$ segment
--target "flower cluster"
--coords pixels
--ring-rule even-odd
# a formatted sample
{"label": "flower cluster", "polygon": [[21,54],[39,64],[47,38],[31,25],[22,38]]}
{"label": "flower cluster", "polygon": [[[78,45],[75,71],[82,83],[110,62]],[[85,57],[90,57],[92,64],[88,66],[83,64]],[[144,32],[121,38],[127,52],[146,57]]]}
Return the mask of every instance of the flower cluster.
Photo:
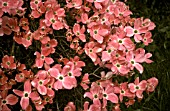
{"label": "flower cluster", "polygon": [[[0,36],[10,35],[17,44],[18,45],[23,45],[26,50],[33,49],[29,47],[34,46],[33,42],[37,43],[36,51],[31,56],[35,57],[34,63],[29,66],[25,63],[21,63],[15,56],[8,53],[4,54],[0,67],[0,111],[11,111],[9,105],[15,105],[20,101],[21,110],[31,111],[34,109],[42,111],[46,106],[46,105],[55,103],[54,99],[56,96],[56,92],[60,90],[70,90],[80,85],[84,91],[84,98],[89,98],[89,101],[84,100],[84,109],[74,105],[74,102],[69,101],[63,110],[66,111],[76,111],[76,109],[83,111],[107,111],[107,105],[109,100],[113,105],[114,103],[113,111],[121,111],[121,103],[124,103],[128,107],[134,104],[136,100],[141,101],[143,98],[145,92],[148,94],[154,91],[158,83],[157,78],[153,77],[147,80],[139,81],[139,77],[135,78],[134,83],[125,81],[118,82],[114,77],[123,76],[127,78],[133,78],[134,74],[138,73],[142,74],[144,70],[143,63],[150,63],[154,62],[150,59],[153,55],[141,47],[141,44],[147,46],[153,42],[151,30],[155,29],[155,25],[149,18],[131,18],[132,13],[129,8],[125,3],[118,0],[66,0],[62,2],[55,0],[31,0],[30,2],[21,0],[0,0]],[[64,49],[58,34],[60,34],[62,39],[73,53],[71,57],[59,52],[58,47],[62,47]],[[88,66],[88,62],[91,62],[96,67],[103,68],[103,70],[100,77],[96,71],[92,72],[85,67]],[[30,21],[39,21],[34,24]],[[105,70],[109,71],[105,75]],[[95,80],[95,76],[100,79]],[[57,51],[59,53],[56,57]]]}

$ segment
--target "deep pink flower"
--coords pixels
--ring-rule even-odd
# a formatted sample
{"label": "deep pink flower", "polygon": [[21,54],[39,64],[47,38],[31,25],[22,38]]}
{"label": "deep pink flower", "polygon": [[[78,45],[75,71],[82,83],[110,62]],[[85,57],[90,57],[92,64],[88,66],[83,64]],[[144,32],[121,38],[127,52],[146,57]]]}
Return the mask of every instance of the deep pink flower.
{"label": "deep pink flower", "polygon": [[[82,111],[101,111],[101,103],[99,104],[93,104],[89,106],[89,102],[87,101],[85,101],[84,106],[84,110]],[[88,109],[88,107],[89,107],[89,108]]]}
{"label": "deep pink flower", "polygon": [[47,87],[45,86],[50,80],[50,79],[47,75],[48,72],[43,70],[42,70],[38,71],[38,72],[34,78],[31,82],[32,86],[36,88],[37,88],[38,92],[42,95],[46,95],[47,93]]}
{"label": "deep pink flower", "polygon": [[11,111],[8,107],[7,105],[15,105],[18,101],[18,99],[15,95],[11,94],[7,95],[8,93],[8,91],[6,90],[2,90],[4,91],[0,92],[0,110],[5,111]]}
{"label": "deep pink flower", "polygon": [[134,98],[135,97],[134,93],[130,92],[129,88],[128,87],[128,83],[127,82],[123,82],[125,83],[121,83],[119,86],[115,86],[114,88],[114,92],[119,94],[120,103],[121,102],[123,101],[123,97]]}
{"label": "deep pink flower", "polygon": [[48,71],[52,77],[53,77],[57,80],[54,84],[54,89],[56,90],[65,88],[66,89],[73,89],[71,88],[75,87],[76,84],[75,83],[76,81],[75,80],[77,79],[67,76],[68,75],[63,72],[67,72],[63,69],[62,71],[62,69],[60,70],[57,68],[50,68]]}
{"label": "deep pink flower", "polygon": [[84,74],[84,75],[80,84],[83,88],[85,90],[86,90],[90,87],[88,85],[86,85],[90,83],[89,76],[89,74],[88,73]]}
{"label": "deep pink flower", "polygon": [[112,86],[113,85],[109,85],[109,84],[104,88],[102,89],[103,99],[103,107],[106,107],[107,105],[107,100],[111,101],[113,103],[118,103],[119,99],[118,101],[118,96],[113,92],[114,90]]}
{"label": "deep pink flower", "polygon": [[87,97],[91,99],[92,101],[93,99],[93,103],[98,105],[99,103],[100,105],[100,99],[102,98],[101,87],[94,82],[91,84],[90,92],[86,92],[85,91],[84,98]]}
{"label": "deep pink flower", "polygon": [[6,76],[1,69],[0,67],[0,84],[3,85],[6,83],[7,83],[8,77],[6,77]]}
{"label": "deep pink flower", "polygon": [[151,32],[146,32],[142,38],[143,43],[147,46],[148,46],[148,44],[153,42],[153,39],[151,39],[152,35]]}
{"label": "deep pink flower", "polygon": [[148,30],[146,26],[146,28],[144,27],[143,29],[142,24],[142,22],[140,18],[139,18],[135,20],[134,24],[134,28],[133,28],[130,26],[126,26],[124,29],[125,32],[127,33],[126,36],[131,37],[134,35],[134,38],[136,42],[140,42],[142,39],[141,33],[142,35],[142,33],[146,33]]}
{"label": "deep pink flower", "polygon": [[73,7],[77,9],[80,9],[82,5],[82,0],[75,0],[69,1],[71,0],[66,0],[67,5],[65,5],[69,8],[73,8]]}
{"label": "deep pink flower", "polygon": [[153,77],[147,80],[147,87],[146,92],[149,92],[147,93],[152,92],[153,92],[158,84],[158,79],[154,77]]}
{"label": "deep pink flower", "polygon": [[43,64],[44,62],[48,64],[49,65],[53,63],[54,61],[51,57],[47,57],[48,55],[47,53],[47,55],[42,52],[41,55],[39,52],[35,52],[34,55],[36,55],[35,66],[39,68],[42,68],[43,66]]}
{"label": "deep pink flower", "polygon": [[93,42],[86,43],[85,46],[85,53],[91,58],[93,62],[95,62],[98,56],[97,57],[97,53],[101,52],[102,50],[103,49],[99,47],[95,45],[97,44],[96,43],[92,41]]}
{"label": "deep pink flower", "polygon": [[68,102],[67,106],[64,108],[64,111],[76,111],[76,108],[73,102]]}
{"label": "deep pink flower", "polygon": [[26,80],[24,84],[24,91],[16,90],[18,89],[13,89],[13,92],[17,95],[21,97],[20,106],[21,104],[22,109],[24,109],[24,110],[28,107],[29,103],[29,98],[31,98],[33,100],[38,100],[39,99],[39,95],[38,97],[37,93],[33,92],[31,92],[31,85],[30,80]]}
{"label": "deep pink flower", "polygon": [[1,67],[3,68],[12,69],[16,69],[16,63],[14,63],[14,56],[11,56],[5,55],[2,59]]}
{"label": "deep pink flower", "polygon": [[89,31],[91,36],[96,40],[98,41],[96,42],[103,43],[104,37],[105,36],[109,33],[108,29],[105,28],[101,25],[96,25],[91,28],[87,30]]}
{"label": "deep pink flower", "polygon": [[48,43],[44,44],[42,44],[41,50],[43,54],[48,55],[55,52],[55,48],[58,44],[57,40],[55,39],[50,39],[52,40],[48,41]]}
{"label": "deep pink flower", "polygon": [[65,28],[64,27],[64,25],[60,19],[62,18],[59,18],[55,15],[53,11],[48,11],[47,13],[46,11],[45,18],[45,22],[47,26],[50,26],[52,24],[53,29],[58,30]]}
{"label": "deep pink flower", "polygon": [[80,40],[84,42],[86,42],[86,38],[84,33],[85,31],[85,27],[83,25],[81,29],[79,24],[75,24],[73,27],[73,31],[76,36],[79,37]]}
{"label": "deep pink flower", "polygon": [[142,53],[136,54],[132,51],[131,51],[126,54],[126,58],[128,62],[128,68],[129,66],[132,71],[134,68],[134,67],[141,73],[143,73],[143,69],[144,70],[142,65],[140,63],[144,62],[145,58]]}
{"label": "deep pink flower", "polygon": [[147,81],[145,80],[141,80],[143,81],[139,82],[139,77],[137,77],[134,82],[135,83],[129,83],[128,86],[131,92],[136,94],[136,96],[140,99],[144,98],[143,97],[143,94],[142,94],[145,89],[146,91],[147,85]]}
{"label": "deep pink flower", "polygon": [[82,60],[81,62],[79,56],[75,56],[74,58],[70,58],[70,61],[74,63],[75,68],[80,68],[85,66],[85,64]]}
{"label": "deep pink flower", "polygon": [[56,80],[52,77],[51,76],[50,80],[46,86],[47,88],[47,95],[50,97],[54,97],[55,93],[53,89],[53,85],[55,81]]}

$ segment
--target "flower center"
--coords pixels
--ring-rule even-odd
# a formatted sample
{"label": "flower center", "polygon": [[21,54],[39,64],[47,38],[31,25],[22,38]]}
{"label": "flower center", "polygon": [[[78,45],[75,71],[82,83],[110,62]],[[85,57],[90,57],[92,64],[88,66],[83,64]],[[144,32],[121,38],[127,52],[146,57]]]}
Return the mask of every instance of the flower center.
{"label": "flower center", "polygon": [[28,93],[26,93],[25,92],[24,97],[28,97]]}
{"label": "flower center", "polygon": [[35,1],[35,4],[38,4],[38,1]]}
{"label": "flower center", "polygon": [[139,89],[139,86],[134,87],[137,89]]}
{"label": "flower center", "polygon": [[97,34],[97,31],[95,29],[94,34]]}
{"label": "flower center", "polygon": [[96,93],[94,96],[94,98],[97,98],[98,97]]}
{"label": "flower center", "polygon": [[2,103],[5,104],[6,104],[6,100],[3,100]]}
{"label": "flower center", "polygon": [[122,95],[124,92],[124,90],[121,90]]}
{"label": "flower center", "polygon": [[41,81],[39,81],[39,85],[42,85],[44,83]]}
{"label": "flower center", "polygon": [[120,64],[117,64],[116,67],[120,67]]}
{"label": "flower center", "polygon": [[27,38],[27,40],[30,40],[31,39],[29,35]]}
{"label": "flower center", "polygon": [[7,63],[8,67],[10,64],[9,60]]}
{"label": "flower center", "polygon": [[107,97],[107,94],[103,94],[103,97]]}
{"label": "flower center", "polygon": [[111,49],[110,50],[109,48],[108,53],[111,53]]}
{"label": "flower center", "polygon": [[88,50],[91,52],[92,52],[92,49]]}
{"label": "flower center", "polygon": [[5,2],[4,1],[3,6],[7,6],[7,3]]}
{"label": "flower center", "polygon": [[72,73],[70,72],[67,74],[70,76],[72,76]]}
{"label": "flower center", "polygon": [[42,55],[41,58],[44,59],[46,57]]}
{"label": "flower center", "polygon": [[50,20],[52,21],[50,22],[55,23],[55,20],[53,19]]}
{"label": "flower center", "polygon": [[132,61],[131,60],[131,64],[134,64],[136,62]]}
{"label": "flower center", "polygon": [[138,33],[138,31],[136,30],[134,30],[134,33]]}
{"label": "flower center", "polygon": [[61,76],[58,78],[61,80],[63,80],[63,77]]}
{"label": "flower center", "polygon": [[117,41],[120,43],[122,43],[122,40]]}

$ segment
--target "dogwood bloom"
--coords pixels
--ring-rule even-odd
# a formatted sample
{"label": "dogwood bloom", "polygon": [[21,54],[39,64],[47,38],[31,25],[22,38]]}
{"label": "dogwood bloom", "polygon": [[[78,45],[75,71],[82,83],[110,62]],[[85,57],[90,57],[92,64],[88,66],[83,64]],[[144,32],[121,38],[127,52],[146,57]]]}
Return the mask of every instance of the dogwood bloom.
{"label": "dogwood bloom", "polygon": [[0,110],[5,111],[11,111],[8,107],[7,105],[15,105],[18,101],[18,99],[15,95],[11,94],[7,95],[8,93],[8,91],[6,90],[2,90],[4,91],[0,92],[0,102],[1,100],[0,105]]}
{"label": "dogwood bloom", "polygon": [[31,91],[31,85],[30,80],[26,80],[24,84],[24,91],[16,90],[18,89],[13,89],[13,92],[17,95],[21,97],[20,104],[23,110],[24,109],[25,110],[29,105],[29,98],[31,98],[33,100],[38,100],[39,99],[39,95],[38,97],[37,93]]}
{"label": "dogwood bloom", "polygon": [[136,94],[136,96],[140,99],[144,98],[143,97],[143,93],[142,95],[143,91],[145,91],[147,87],[147,81],[145,80],[141,80],[143,81],[139,82],[139,77],[137,77],[134,82],[135,83],[129,83],[128,86],[131,92]]}

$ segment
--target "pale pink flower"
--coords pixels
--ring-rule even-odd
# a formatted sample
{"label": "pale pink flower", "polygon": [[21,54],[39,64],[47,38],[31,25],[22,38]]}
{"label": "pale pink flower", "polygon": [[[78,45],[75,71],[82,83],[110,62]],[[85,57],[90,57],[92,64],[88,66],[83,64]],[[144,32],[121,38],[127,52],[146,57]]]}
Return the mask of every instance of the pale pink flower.
{"label": "pale pink flower", "polygon": [[60,18],[57,17],[52,10],[47,12],[46,11],[45,18],[45,22],[47,26],[50,26],[52,24],[53,29],[58,30],[65,28],[64,27],[64,25],[60,19]]}
{"label": "pale pink flower", "polygon": [[41,55],[39,52],[35,52],[34,55],[36,55],[35,66],[39,68],[42,68],[43,66],[43,64],[44,62],[48,64],[49,65],[53,63],[55,61],[50,57],[46,57],[50,54],[47,54],[47,55],[42,52]]}
{"label": "pale pink flower", "polygon": [[4,91],[0,92],[0,110],[5,111],[11,111],[8,107],[7,105],[15,105],[18,101],[18,99],[15,95],[11,94],[7,95],[8,93],[8,91],[6,90],[2,90]]}
{"label": "pale pink flower", "polygon": [[31,98],[33,100],[38,100],[39,98],[38,94],[34,92],[31,92],[31,85],[30,80],[26,80],[24,84],[24,91],[16,90],[18,89],[13,89],[13,92],[17,95],[21,97],[20,104],[23,110],[24,109],[25,110],[29,105],[29,98]]}
{"label": "pale pink flower", "polygon": [[93,104],[89,106],[89,102],[87,101],[85,101],[84,106],[84,110],[82,111],[101,111],[101,103],[99,104]]}
{"label": "pale pink flower", "polygon": [[119,95],[120,102],[124,101],[123,100],[123,97],[134,98],[135,96],[135,94],[131,92],[130,91],[128,87],[128,83],[127,82],[123,82],[125,83],[121,83],[119,86],[115,86],[114,89],[114,93],[118,93]]}
{"label": "pale pink flower", "polygon": [[131,92],[136,94],[136,96],[140,99],[144,98],[143,97],[143,93],[142,95],[143,91],[145,91],[147,87],[147,81],[145,80],[141,80],[143,81],[139,82],[139,77],[137,77],[134,82],[135,83],[129,83],[128,86]]}
{"label": "pale pink flower", "polygon": [[99,103],[100,105],[100,99],[102,98],[101,87],[94,82],[91,84],[90,92],[86,92],[85,91],[84,98],[87,97],[91,99],[92,101],[93,99],[93,103],[98,105]]}
{"label": "pale pink flower", "polygon": [[76,81],[75,80],[77,79],[67,76],[67,74],[63,73],[67,71],[61,69],[60,71],[58,68],[50,68],[48,71],[52,77],[53,77],[57,80],[54,84],[54,89],[56,90],[65,88],[66,89],[73,89],[71,88],[75,87],[76,84],[75,83]]}
{"label": "pale pink flower", "polygon": [[107,100],[111,101],[113,103],[118,103],[119,99],[118,101],[118,96],[114,93],[113,92],[114,90],[111,84],[110,86],[109,84],[104,88],[102,88],[103,100],[103,107],[106,107],[107,105]]}
{"label": "pale pink flower", "polygon": [[84,33],[85,31],[85,27],[83,25],[81,29],[79,24],[75,24],[73,27],[73,31],[74,33],[81,41],[86,42],[86,37]]}
{"label": "pale pink flower", "polygon": [[154,77],[153,77],[147,80],[147,87],[146,92],[149,92],[147,93],[152,92],[153,92],[158,84],[158,79]]}
{"label": "pale pink flower", "polygon": [[91,36],[96,40],[97,40],[98,43],[103,43],[104,37],[105,36],[109,33],[108,29],[105,28],[101,25],[96,25],[91,28],[87,30],[89,31]]}
{"label": "pale pink flower", "polygon": [[47,87],[45,86],[50,80],[50,79],[47,74],[49,72],[42,70],[38,71],[38,72],[34,78],[31,82],[32,86],[36,88],[37,88],[38,92],[42,95],[46,95],[47,93]]}
{"label": "pale pink flower", "polygon": [[65,5],[69,8],[73,8],[73,7],[77,9],[80,9],[82,5],[82,0],[73,0],[69,1],[71,0],[66,0],[67,5]]}
{"label": "pale pink flower", "polygon": [[85,52],[92,60],[94,63],[96,61],[98,56],[97,57],[97,53],[101,52],[102,50],[103,49],[97,46],[96,47],[96,43],[92,41],[93,42],[86,43],[85,45],[85,49],[84,47],[85,51]]}
{"label": "pale pink flower", "polygon": [[64,111],[76,111],[76,108],[73,102],[68,102],[67,106],[64,108]]}
{"label": "pale pink flower", "polygon": [[85,90],[86,90],[90,87],[88,85],[86,85],[90,83],[89,76],[89,74],[88,73],[84,74],[84,75],[80,84],[83,88]]}
{"label": "pale pink flower", "polygon": [[5,55],[2,59],[1,67],[3,68],[10,69],[16,69],[16,63],[14,63],[14,56],[11,56]]}
{"label": "pale pink flower", "polygon": [[150,37],[152,37],[152,33],[150,32],[146,32],[142,38],[143,43],[147,46],[150,45],[148,44],[153,42],[153,39]]}

